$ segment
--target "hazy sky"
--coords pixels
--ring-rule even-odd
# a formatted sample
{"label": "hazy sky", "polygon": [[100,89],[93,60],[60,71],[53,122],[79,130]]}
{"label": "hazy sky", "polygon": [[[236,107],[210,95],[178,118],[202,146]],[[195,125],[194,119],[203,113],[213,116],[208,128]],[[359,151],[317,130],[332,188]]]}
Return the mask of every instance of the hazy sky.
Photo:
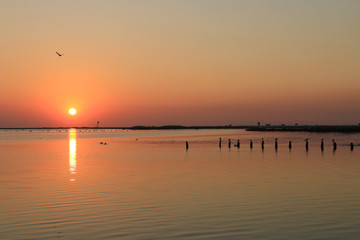
{"label": "hazy sky", "polygon": [[[0,127],[85,126],[94,126],[98,120],[105,126],[162,125],[173,124],[192,125],[255,124],[259,121],[263,123],[308,124],[358,124],[360,119],[360,0],[290,1],[251,0],[247,1],[167,1],[63,0],[59,1],[45,0],[0,0]],[[67,112],[70,107],[75,107],[79,114],[71,118]],[[64,53],[59,58],[54,51]]]}

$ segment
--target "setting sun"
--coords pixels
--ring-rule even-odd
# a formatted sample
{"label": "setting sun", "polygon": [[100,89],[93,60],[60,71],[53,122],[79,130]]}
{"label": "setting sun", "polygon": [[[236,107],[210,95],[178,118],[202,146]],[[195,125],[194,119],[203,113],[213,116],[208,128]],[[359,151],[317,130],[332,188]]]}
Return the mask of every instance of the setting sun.
{"label": "setting sun", "polygon": [[76,115],[77,112],[75,108],[70,108],[69,110],[69,114],[73,116]]}

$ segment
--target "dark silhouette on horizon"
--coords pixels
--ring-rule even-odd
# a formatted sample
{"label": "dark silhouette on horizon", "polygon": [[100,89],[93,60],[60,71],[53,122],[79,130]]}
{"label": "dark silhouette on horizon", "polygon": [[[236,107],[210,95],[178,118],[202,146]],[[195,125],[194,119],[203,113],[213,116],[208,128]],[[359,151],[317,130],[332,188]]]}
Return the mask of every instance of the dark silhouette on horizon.
{"label": "dark silhouette on horizon", "polygon": [[360,125],[297,125],[293,126],[285,125],[266,125],[264,126],[250,126],[246,128],[245,127],[246,131],[275,131],[296,132],[344,132],[349,133],[356,132],[360,132]]}
{"label": "dark silhouette on horizon", "polygon": [[[216,125],[218,126],[200,126],[202,125],[194,126],[172,125],[154,126],[150,126],[134,125],[136,126],[124,127],[118,126],[98,127],[101,129],[120,129],[127,130],[125,129],[134,130],[162,130],[193,129],[197,130],[202,129],[244,129],[247,131],[282,131],[305,132],[336,132],[353,133],[360,132],[360,125],[345,125],[341,126],[335,125],[309,125],[287,126],[276,126],[274,125],[269,127],[263,126],[258,127],[249,125],[229,126],[228,125],[224,126]],[[58,126],[56,127],[0,127],[0,129],[15,129],[19,129],[23,130],[28,129],[28,130],[33,129],[67,129],[71,128],[80,129],[96,129],[96,126],[91,127],[87,126],[82,126],[78,127],[72,126]]]}

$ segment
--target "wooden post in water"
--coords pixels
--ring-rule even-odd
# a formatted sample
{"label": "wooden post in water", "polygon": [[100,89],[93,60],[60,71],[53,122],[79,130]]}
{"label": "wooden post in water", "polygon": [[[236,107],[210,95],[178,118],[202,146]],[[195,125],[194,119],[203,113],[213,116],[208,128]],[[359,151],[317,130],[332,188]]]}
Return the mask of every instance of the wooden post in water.
{"label": "wooden post in water", "polygon": [[240,140],[238,138],[237,142],[237,146],[236,144],[237,148],[240,148]]}
{"label": "wooden post in water", "polygon": [[291,151],[292,146],[292,142],[293,141],[289,140],[289,145],[288,146]]}
{"label": "wooden post in water", "polygon": [[323,153],[324,149],[324,143],[322,138],[321,140],[321,150]]}
{"label": "wooden post in water", "polygon": [[219,141],[219,148],[221,149],[222,140],[220,136]]}
{"label": "wooden post in water", "polygon": [[228,148],[231,148],[231,139],[228,139]]}
{"label": "wooden post in water", "polygon": [[351,141],[350,146],[350,150],[353,151],[354,147],[354,145]]}
{"label": "wooden post in water", "polygon": [[250,149],[254,148],[253,147],[253,143],[251,138],[250,140]]}
{"label": "wooden post in water", "polygon": [[261,148],[264,149],[264,139],[262,137]]}
{"label": "wooden post in water", "polygon": [[187,140],[186,142],[186,149],[187,151],[189,147],[188,142]]}
{"label": "wooden post in water", "polygon": [[278,140],[279,139],[275,138],[275,148],[276,152],[278,148]]}
{"label": "wooden post in water", "polygon": [[335,141],[335,139],[332,140],[333,144],[333,150],[335,151],[337,149],[337,145]]}
{"label": "wooden post in water", "polygon": [[306,145],[305,143],[306,151],[308,151],[308,139],[305,139],[306,143]]}

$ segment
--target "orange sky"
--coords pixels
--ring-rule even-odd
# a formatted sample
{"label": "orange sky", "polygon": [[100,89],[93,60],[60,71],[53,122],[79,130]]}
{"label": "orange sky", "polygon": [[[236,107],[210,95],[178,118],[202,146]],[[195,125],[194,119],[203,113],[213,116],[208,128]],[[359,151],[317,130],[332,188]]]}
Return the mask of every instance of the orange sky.
{"label": "orange sky", "polygon": [[[0,2],[0,82],[0,127],[95,126],[98,120],[104,126],[161,125],[172,124],[195,125],[255,124],[259,121],[264,123],[337,124],[358,124],[360,120],[360,70],[360,1],[168,1],[24,1],[5,0]],[[78,114],[74,117],[69,117],[68,110],[71,106],[77,108]],[[59,58],[54,51],[64,53]]]}

